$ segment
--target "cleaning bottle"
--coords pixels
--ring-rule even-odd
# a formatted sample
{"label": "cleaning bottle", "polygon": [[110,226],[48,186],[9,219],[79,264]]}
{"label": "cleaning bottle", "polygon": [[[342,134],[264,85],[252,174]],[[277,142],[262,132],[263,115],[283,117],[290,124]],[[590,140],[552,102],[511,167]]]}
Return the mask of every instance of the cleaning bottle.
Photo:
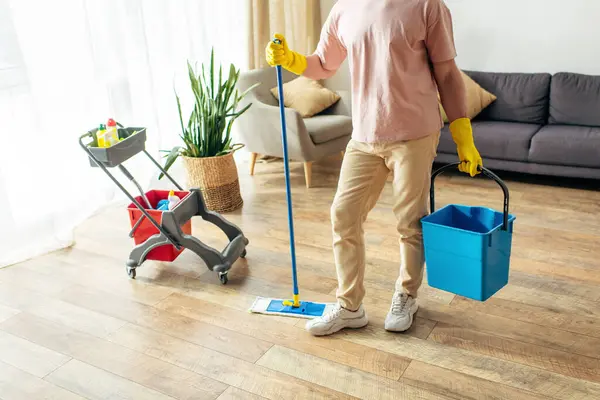
{"label": "cleaning bottle", "polygon": [[100,124],[98,129],[96,133],[97,141],[97,146],[100,148],[107,147],[105,144],[105,140],[106,128],[104,124]]}
{"label": "cleaning bottle", "polygon": [[168,199],[164,199],[159,201],[158,205],[157,210],[164,211],[168,211],[173,210],[178,203],[179,203],[180,199],[179,197],[175,195],[173,190],[171,190],[168,195]]}
{"label": "cleaning bottle", "polygon": [[177,204],[179,203],[180,199],[179,197],[175,195],[173,190],[172,189],[169,193],[168,198],[169,203],[168,208],[170,210],[174,209]]}
{"label": "cleaning bottle", "polygon": [[116,123],[112,118],[108,120],[107,125],[106,131],[105,138],[106,147],[109,147],[119,142],[119,139],[118,132]]}

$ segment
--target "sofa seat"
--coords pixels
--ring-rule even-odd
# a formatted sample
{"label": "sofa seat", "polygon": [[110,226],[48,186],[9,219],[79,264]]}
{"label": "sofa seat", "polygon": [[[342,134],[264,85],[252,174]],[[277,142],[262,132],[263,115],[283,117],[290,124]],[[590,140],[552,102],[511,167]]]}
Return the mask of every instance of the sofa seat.
{"label": "sofa seat", "polygon": [[561,165],[579,167],[600,168],[600,127],[591,127],[567,125],[546,125],[532,138],[529,161],[542,164]]}
{"label": "sofa seat", "polygon": [[309,134],[314,144],[321,144],[346,136],[351,135],[352,131],[352,117],[341,115],[329,115],[323,114],[321,115],[317,115],[310,118],[305,118],[304,123]]}
{"label": "sofa seat", "polygon": [[[473,121],[472,124],[476,146],[483,158],[490,158],[517,161],[527,161],[529,156],[529,150],[531,141],[535,134],[541,129],[541,125],[525,123],[494,121]],[[449,131],[449,126],[447,123],[443,128],[438,149],[439,153],[447,153],[456,154],[456,145],[453,140]]]}

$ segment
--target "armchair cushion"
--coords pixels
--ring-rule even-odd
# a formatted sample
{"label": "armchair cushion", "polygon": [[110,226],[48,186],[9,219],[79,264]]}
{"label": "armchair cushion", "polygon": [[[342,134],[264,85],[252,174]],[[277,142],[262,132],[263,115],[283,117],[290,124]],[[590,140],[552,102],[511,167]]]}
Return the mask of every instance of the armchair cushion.
{"label": "armchair cushion", "polygon": [[352,118],[347,116],[337,115],[318,115],[311,118],[304,119],[305,126],[314,144],[321,144],[345,136],[350,136],[352,133]]}
{"label": "armchair cushion", "polygon": [[341,98],[332,106],[322,112],[321,114],[326,115],[341,115],[345,116],[352,117],[352,97],[350,91],[342,90],[336,90],[336,92]]}
{"label": "armchair cushion", "polygon": [[[326,88],[316,81],[301,76],[288,82],[283,85],[284,95],[284,105],[297,111],[304,118],[308,118],[320,113],[335,104],[341,98],[338,94]],[[273,87],[270,92],[279,100],[278,91],[277,87]]]}

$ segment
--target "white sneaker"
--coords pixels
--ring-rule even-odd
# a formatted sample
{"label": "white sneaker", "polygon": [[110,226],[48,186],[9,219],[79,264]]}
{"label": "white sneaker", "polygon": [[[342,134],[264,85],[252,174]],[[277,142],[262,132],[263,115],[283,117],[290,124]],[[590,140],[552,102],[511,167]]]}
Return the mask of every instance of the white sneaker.
{"label": "white sneaker", "polygon": [[418,309],[418,305],[415,299],[405,293],[396,292],[393,297],[390,309],[385,321],[385,328],[387,331],[398,332],[403,332],[409,329],[413,322],[413,317]]}
{"label": "white sneaker", "polygon": [[355,329],[365,327],[368,323],[368,319],[365,311],[362,305],[354,312],[343,308],[338,304],[328,313],[320,317],[308,321],[305,328],[310,333],[315,336],[323,336],[335,333],[345,328],[351,328]]}

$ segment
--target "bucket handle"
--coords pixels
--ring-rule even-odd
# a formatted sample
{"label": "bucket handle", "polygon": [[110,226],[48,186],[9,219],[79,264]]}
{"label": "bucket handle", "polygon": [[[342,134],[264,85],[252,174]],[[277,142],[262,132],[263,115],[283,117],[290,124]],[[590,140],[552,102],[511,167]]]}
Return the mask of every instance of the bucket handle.
{"label": "bucket handle", "polygon": [[[502,230],[508,231],[509,205],[509,190],[505,183],[494,173],[488,169],[484,167],[479,167],[479,170],[487,177],[495,181],[501,188],[504,194],[503,224]],[[437,176],[449,169],[460,165],[460,162],[456,162],[454,163],[448,164],[438,169],[433,173],[431,178],[430,193],[430,201],[431,213],[435,212],[435,196],[434,183]]]}

